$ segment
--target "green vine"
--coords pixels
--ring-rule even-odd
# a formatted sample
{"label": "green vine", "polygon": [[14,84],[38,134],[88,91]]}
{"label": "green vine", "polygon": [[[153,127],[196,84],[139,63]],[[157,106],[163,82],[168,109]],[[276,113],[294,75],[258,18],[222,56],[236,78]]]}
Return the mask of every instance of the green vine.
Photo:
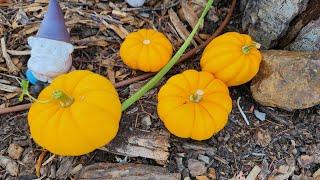
{"label": "green vine", "polygon": [[206,15],[210,9],[213,3],[213,0],[208,0],[208,1],[205,8],[200,17],[196,25],[184,43],[181,47],[171,59],[154,77],[146,84],[134,94],[129,98],[122,103],[122,111],[126,110],[129,107],[139,99],[147,92],[155,86],[161,79],[177,62],[183,54],[191,42],[198,30],[200,26],[202,26],[204,22],[204,19]]}

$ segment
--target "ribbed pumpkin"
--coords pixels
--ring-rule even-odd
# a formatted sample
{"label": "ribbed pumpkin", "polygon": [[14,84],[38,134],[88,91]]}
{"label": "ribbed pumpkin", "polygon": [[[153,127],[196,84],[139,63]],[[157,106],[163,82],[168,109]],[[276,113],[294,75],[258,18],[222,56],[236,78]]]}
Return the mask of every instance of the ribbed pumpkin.
{"label": "ribbed pumpkin", "polygon": [[229,86],[235,86],[243,84],[249,81],[257,74],[261,60],[261,54],[259,50],[260,44],[254,42],[250,36],[245,34],[240,34],[236,32],[228,32],[218,37],[211,41],[205,49],[202,56],[200,63],[202,70],[212,73],[216,78],[220,79],[225,82]]}
{"label": "ribbed pumpkin", "polygon": [[173,52],[173,48],[170,42],[165,35],[155,30],[151,29],[141,29],[141,30],[129,34],[126,38],[122,44],[120,48],[120,55],[124,63],[131,68],[147,72],[156,72],[160,70],[163,66],[167,64],[171,57]]}
{"label": "ribbed pumpkin", "polygon": [[158,105],[157,110],[160,118],[168,130],[173,134],[179,137],[186,138],[191,138],[197,140],[204,140],[209,138],[213,135],[221,130],[226,125],[232,106],[232,101],[229,95],[229,92],[227,87],[221,80],[214,78],[214,76],[207,72],[200,72],[193,70],[187,70],[180,74],[171,77],[167,82],[160,90],[158,96]]}
{"label": "ribbed pumpkin", "polygon": [[[113,139],[117,133],[121,114],[121,104],[115,89],[107,79],[97,74],[83,70],[78,70],[59,76],[47,87],[39,95],[38,100],[32,104],[28,116],[28,121],[30,128],[31,135],[35,142],[39,145],[53,153],[59,155],[68,155],[72,156],[85,154],[105,145]],[[41,102],[41,101],[49,100],[49,102]]]}

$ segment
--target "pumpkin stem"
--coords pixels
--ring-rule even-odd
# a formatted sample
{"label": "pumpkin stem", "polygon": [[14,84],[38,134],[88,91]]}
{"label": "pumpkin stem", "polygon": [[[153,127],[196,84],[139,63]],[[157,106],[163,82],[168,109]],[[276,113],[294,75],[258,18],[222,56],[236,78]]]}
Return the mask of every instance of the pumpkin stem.
{"label": "pumpkin stem", "polygon": [[201,101],[204,94],[204,91],[200,89],[197,89],[195,93],[192,95],[190,95],[190,101],[195,103],[199,103]]}
{"label": "pumpkin stem", "polygon": [[147,92],[155,86],[161,79],[177,62],[186,50],[187,48],[190,44],[193,38],[197,32],[200,26],[202,26],[206,15],[210,9],[213,3],[213,0],[208,0],[206,6],[201,15],[197,23],[194,27],[192,31],[185,41],[184,43],[171,59],[152,79],[134,94],[128,99],[123,102],[122,105],[122,111],[124,111],[125,110],[140,98]]}
{"label": "pumpkin stem", "polygon": [[71,106],[73,104],[74,100],[75,99],[71,97],[67,95],[67,94],[60,90],[55,90],[57,91],[54,91],[52,95],[53,99],[58,100],[59,100],[61,107],[65,108]]}
{"label": "pumpkin stem", "polygon": [[251,43],[253,44],[243,46],[242,48],[242,52],[245,54],[249,54],[251,49],[256,48],[256,49],[260,49],[261,46],[262,45],[256,42]]}

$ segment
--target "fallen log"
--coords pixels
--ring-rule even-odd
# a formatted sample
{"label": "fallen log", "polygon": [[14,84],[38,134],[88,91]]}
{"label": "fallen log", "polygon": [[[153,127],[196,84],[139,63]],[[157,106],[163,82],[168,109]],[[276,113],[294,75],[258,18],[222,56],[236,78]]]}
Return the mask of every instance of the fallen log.
{"label": "fallen log", "polygon": [[154,166],[139,164],[128,164],[130,163],[123,164],[103,163],[97,163],[99,164],[94,164],[83,168],[80,172],[76,178],[77,179],[120,179],[124,180],[135,179],[151,179],[158,180],[162,179],[171,180],[180,180],[181,178],[181,174],[179,173],[169,173],[167,169],[162,167]]}
{"label": "fallen log", "polygon": [[169,138],[170,134],[166,131],[162,130],[159,131],[149,132],[142,131],[137,129],[124,128],[120,130],[120,131],[115,139],[109,144],[105,147],[101,149],[112,153],[132,157],[141,157],[148,158],[156,160],[160,164],[165,164],[169,156],[169,149],[170,145],[169,142]]}

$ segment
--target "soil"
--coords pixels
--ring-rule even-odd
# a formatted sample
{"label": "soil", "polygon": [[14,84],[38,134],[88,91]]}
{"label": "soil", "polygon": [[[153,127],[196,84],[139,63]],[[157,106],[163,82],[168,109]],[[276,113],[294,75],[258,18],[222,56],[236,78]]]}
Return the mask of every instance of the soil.
{"label": "soil", "polygon": [[[199,154],[210,157],[210,163],[205,166],[216,169],[217,179],[229,179],[241,173],[247,176],[255,165],[259,165],[262,169],[260,180],[278,174],[280,165],[290,165],[290,161],[294,162],[295,169],[293,174],[298,175],[302,174],[309,177],[320,168],[320,164],[312,162],[307,165],[301,163],[301,155],[313,155],[320,156],[320,105],[308,109],[289,112],[274,108],[264,107],[258,104],[252,99],[249,83],[229,90],[233,100],[233,109],[229,117],[229,122],[223,130],[208,140],[200,142],[188,139],[182,139],[170,135],[170,155],[165,167],[171,172],[179,172],[176,158],[181,156],[184,166],[188,167],[187,163],[188,159],[198,159]],[[82,39],[96,35],[107,37],[108,45],[104,47],[94,44],[82,49],[75,50],[73,64],[76,69],[88,69],[110,78],[109,68],[117,81],[134,77],[143,73],[130,70],[119,60],[118,51],[121,39],[114,31],[104,28],[98,21],[94,21],[93,25],[81,23],[72,24],[71,34],[74,39]],[[25,149],[21,158],[18,162],[20,172],[19,179],[29,179],[36,178],[34,167],[42,149],[33,142],[30,136],[27,121],[27,111],[23,111],[0,116],[0,155],[8,156],[7,149],[11,143],[16,143]],[[142,131],[154,131],[165,128],[156,113],[156,94],[161,86],[170,76],[188,69],[199,69],[199,59],[201,55],[199,53],[196,57],[176,66],[166,75],[164,80],[153,90],[126,111],[135,110],[135,114],[122,117],[121,128],[136,128]],[[64,179],[73,177],[70,171],[80,164],[84,166],[100,162],[118,163],[122,160],[129,162],[160,166],[155,160],[139,157],[133,158],[112,154],[101,150],[97,150],[89,154],[79,157],[56,157],[47,165],[42,167],[40,175],[54,179]],[[155,27],[169,35],[176,49],[184,42],[168,28],[169,20],[165,8],[154,1],[150,1],[145,7],[149,9],[159,8],[162,10],[152,11],[137,10],[129,15],[144,23],[143,27]],[[27,50],[26,37],[35,34],[22,35],[23,29],[30,28],[32,23],[41,20],[35,17],[43,11],[26,12],[31,24],[15,29],[0,24],[0,28],[7,27],[1,35],[7,39],[7,49]],[[216,14],[220,18],[219,22],[206,21],[204,28],[201,33],[211,34],[225,15],[230,5],[228,0],[219,0],[215,5]],[[78,8],[85,12],[102,11],[95,2],[75,0],[70,3],[63,3],[63,7],[76,10]],[[241,31],[241,15],[239,1],[231,21],[224,31]],[[14,6],[6,7],[1,7],[0,12],[8,22],[13,22],[19,6],[16,2]],[[27,103],[28,101],[20,103],[17,96],[6,98],[9,93],[0,91],[0,105],[6,106]],[[22,78],[26,68],[27,56],[14,56],[19,59],[17,66],[21,70],[19,74],[2,73]],[[122,101],[130,95],[130,85],[117,89]],[[236,102],[241,97],[240,104],[251,124],[247,125],[241,115]],[[253,113],[253,109],[266,113],[267,117],[265,121],[258,120]],[[16,179],[7,173],[5,169],[0,167],[0,179]],[[151,127],[146,127],[141,121],[145,116],[151,116]],[[16,80],[0,74],[0,79],[5,79],[11,82],[11,85],[18,86]],[[124,27],[129,31],[140,28],[137,24],[125,24]],[[126,6],[124,2],[113,1],[114,5],[121,7]],[[181,171],[182,177],[189,176],[188,168]],[[109,1],[98,3],[110,10]],[[82,16],[80,20],[91,19],[86,16]],[[31,2],[22,3],[24,7],[31,4]],[[46,161],[52,154],[48,153],[45,157]],[[173,6],[174,10],[180,6]],[[5,63],[0,65],[5,68]],[[46,7],[42,3],[41,7]]]}

